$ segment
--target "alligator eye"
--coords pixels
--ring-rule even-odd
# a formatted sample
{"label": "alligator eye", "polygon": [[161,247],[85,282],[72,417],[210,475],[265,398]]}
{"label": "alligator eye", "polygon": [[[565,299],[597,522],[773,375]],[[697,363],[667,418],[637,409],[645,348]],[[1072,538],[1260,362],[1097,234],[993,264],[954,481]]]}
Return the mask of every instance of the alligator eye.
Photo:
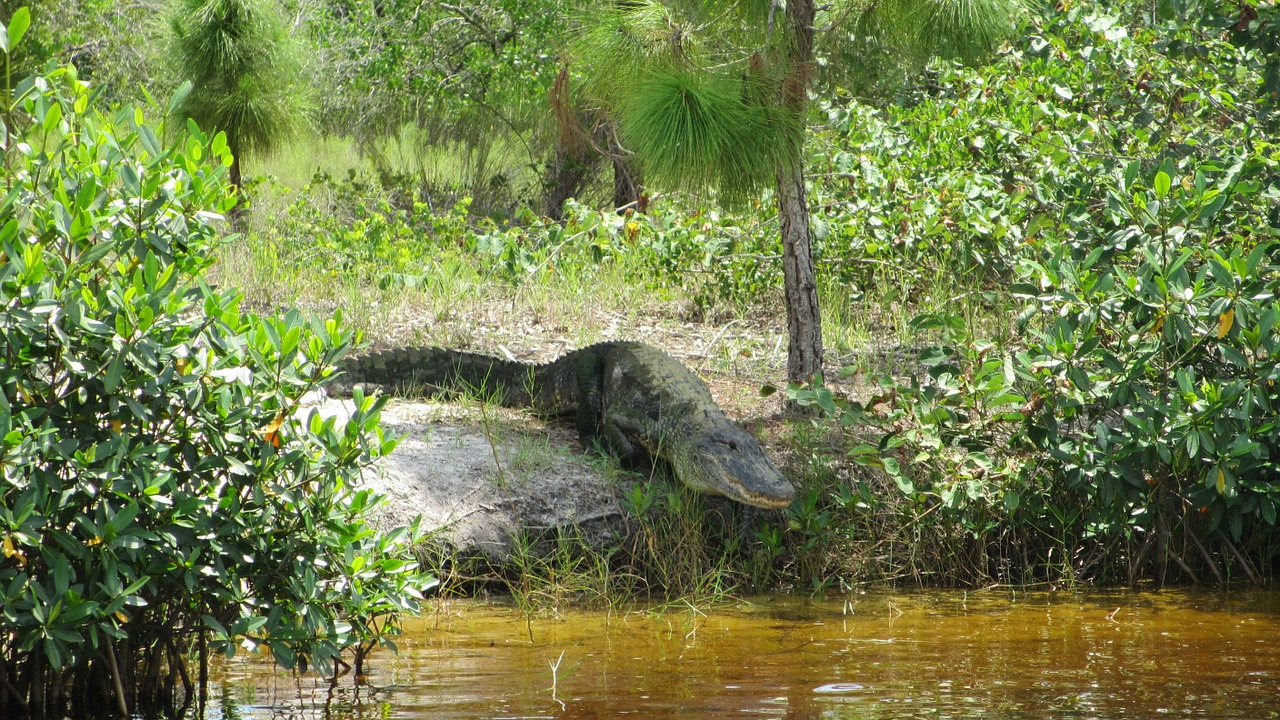
{"label": "alligator eye", "polygon": [[731,451],[737,451],[738,447],[737,443],[729,439],[726,444]]}

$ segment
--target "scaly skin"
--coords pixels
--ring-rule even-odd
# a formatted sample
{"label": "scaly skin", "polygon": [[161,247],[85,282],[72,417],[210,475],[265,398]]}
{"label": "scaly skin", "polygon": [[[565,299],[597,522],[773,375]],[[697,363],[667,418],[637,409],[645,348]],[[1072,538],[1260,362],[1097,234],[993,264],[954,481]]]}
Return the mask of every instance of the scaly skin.
{"label": "scaly skin", "polygon": [[580,349],[542,366],[441,348],[397,348],[348,359],[335,386],[340,390],[360,385],[398,394],[435,395],[473,394],[508,407],[530,407],[544,415],[575,415],[584,445],[595,438],[621,458],[647,457],[667,460],[680,480],[697,492],[722,495],[747,505],[775,509],[788,506],[796,491],[770,460],[755,439],[729,420],[717,406],[704,383],[677,360],[657,348],[635,342],[606,342]]}

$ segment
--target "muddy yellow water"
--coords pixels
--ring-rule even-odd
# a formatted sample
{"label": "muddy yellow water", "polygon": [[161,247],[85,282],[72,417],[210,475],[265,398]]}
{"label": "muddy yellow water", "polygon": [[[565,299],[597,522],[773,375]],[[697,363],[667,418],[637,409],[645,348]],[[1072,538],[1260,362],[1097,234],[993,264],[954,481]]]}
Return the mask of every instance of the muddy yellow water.
{"label": "muddy yellow water", "polygon": [[335,688],[311,676],[293,677],[260,658],[239,658],[216,668],[212,717],[235,718],[937,718],[1280,718],[1280,592],[1036,593],[950,591],[924,594],[869,593],[822,601],[774,596],[703,610],[675,607],[608,612],[561,609],[557,615],[530,619],[509,604],[454,600],[408,625],[397,655],[376,652],[366,686],[344,677]]}

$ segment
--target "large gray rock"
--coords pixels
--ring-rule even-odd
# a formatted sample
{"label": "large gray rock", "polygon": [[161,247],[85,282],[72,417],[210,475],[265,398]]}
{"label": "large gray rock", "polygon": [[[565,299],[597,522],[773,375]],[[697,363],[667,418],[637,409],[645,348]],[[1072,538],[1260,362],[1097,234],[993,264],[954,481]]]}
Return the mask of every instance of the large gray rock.
{"label": "large gray rock", "polygon": [[[472,410],[460,417],[456,408],[396,400],[383,410],[383,428],[402,437],[397,449],[365,472],[361,482],[388,497],[375,522],[384,528],[404,524],[421,514],[422,528],[449,549],[464,557],[483,557],[497,564],[507,561],[520,536],[534,539],[558,528],[573,528],[589,542],[602,547],[625,526],[619,503],[618,472],[606,461],[583,454],[573,432],[560,426],[537,423],[525,416],[513,416],[527,427],[514,427],[511,413],[490,420],[488,434]],[[346,415],[351,401],[328,400],[320,407],[325,414]]]}

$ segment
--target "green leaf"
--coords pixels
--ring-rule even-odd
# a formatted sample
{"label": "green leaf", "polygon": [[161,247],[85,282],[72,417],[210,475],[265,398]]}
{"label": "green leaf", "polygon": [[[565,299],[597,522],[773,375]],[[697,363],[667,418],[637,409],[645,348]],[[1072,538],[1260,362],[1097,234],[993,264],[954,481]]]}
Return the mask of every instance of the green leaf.
{"label": "green leaf", "polygon": [[[229,147],[225,132],[219,131],[213,138],[210,148],[215,155],[221,155],[229,151]],[[188,127],[190,130],[194,127],[194,122],[189,122]],[[230,159],[229,153],[226,158]]]}
{"label": "green leaf", "polygon": [[7,30],[7,38],[1,44],[4,46],[1,49],[7,52],[17,48],[30,25],[30,12],[28,7],[24,6],[14,11],[9,23]]}
{"label": "green leaf", "polygon": [[890,457],[882,457],[881,462],[882,466],[886,472],[892,476],[899,476],[901,473],[900,465],[897,459]]}
{"label": "green leaf", "polygon": [[51,638],[43,640],[42,647],[48,663],[56,670],[61,670],[63,665],[63,652],[64,644]]}
{"label": "green leaf", "polygon": [[96,177],[85,178],[76,194],[74,206],[77,211],[81,212],[85,212],[89,210],[96,196],[98,187]]}
{"label": "green leaf", "polygon": [[204,132],[199,127],[197,123],[192,119],[188,117],[186,124],[188,131],[192,138],[193,138],[202,145],[208,144],[208,140]]}
{"label": "green leaf", "polygon": [[1006,509],[1011,513],[1016,511],[1020,505],[1021,499],[1020,493],[1017,490],[1009,489],[1004,493],[1003,500]]}
{"label": "green leaf", "polygon": [[1229,267],[1220,258],[1212,258],[1208,265],[1210,273],[1214,280],[1223,285],[1230,287],[1234,285],[1234,276]]}
{"label": "green leaf", "polygon": [[120,176],[123,181],[125,189],[133,196],[141,195],[141,183],[140,178],[136,170],[131,163],[126,163],[120,167]]}
{"label": "green leaf", "polygon": [[138,127],[138,133],[139,139],[146,151],[150,154],[153,159],[161,156],[163,152],[163,148],[158,138],[152,129],[146,125],[142,125]]}
{"label": "green leaf", "polygon": [[135,595],[144,587],[151,582],[152,578],[148,576],[143,576],[122,590],[120,594],[124,596],[131,596]]}
{"label": "green leaf", "polygon": [[106,374],[103,381],[105,391],[112,394],[119,387],[124,365],[124,355],[118,352],[112,359],[108,365]]}
{"label": "green leaf", "polygon": [[69,267],[68,271],[73,274],[81,271],[96,263],[112,251],[114,247],[112,243],[105,241],[100,241],[87,247],[75,259]]}
{"label": "green leaf", "polygon": [[1161,172],[1156,173],[1156,179],[1152,183],[1152,187],[1156,192],[1156,197],[1164,197],[1169,195],[1169,189],[1172,185],[1172,181],[1162,169]]}
{"label": "green leaf", "polygon": [[1142,168],[1141,161],[1134,160],[1126,166],[1123,175],[1124,184],[1122,189],[1126,189],[1133,185],[1137,180]]}
{"label": "green leaf", "polygon": [[[170,98],[166,107],[167,113],[170,117],[177,116],[180,109],[190,94],[194,84],[189,80],[185,80],[174,92]],[[204,144],[204,140],[203,135],[197,135],[198,129],[191,134],[198,137],[199,143]],[[194,121],[188,119],[188,129],[195,127]]]}
{"label": "green leaf", "polygon": [[52,132],[59,124],[62,118],[62,108],[61,104],[55,102],[49,107],[44,119],[42,126],[45,132]]}
{"label": "green leaf", "polygon": [[1248,256],[1245,267],[1245,274],[1252,275],[1257,269],[1262,259],[1273,249],[1271,243],[1259,243]]}
{"label": "green leaf", "polygon": [[1269,337],[1276,323],[1277,313],[1276,304],[1268,304],[1265,310],[1259,319],[1258,327],[1261,335],[1264,339]]}
{"label": "green leaf", "polygon": [[31,25],[31,11],[23,6],[14,11],[13,17],[9,19],[9,26],[5,27],[5,23],[0,23],[0,53],[8,55],[10,50],[14,50],[22,40],[22,36],[27,32],[27,28]]}
{"label": "green leaf", "polygon": [[824,387],[817,390],[816,397],[818,406],[822,411],[828,415],[836,415],[838,411],[834,399],[834,397],[829,389]]}

